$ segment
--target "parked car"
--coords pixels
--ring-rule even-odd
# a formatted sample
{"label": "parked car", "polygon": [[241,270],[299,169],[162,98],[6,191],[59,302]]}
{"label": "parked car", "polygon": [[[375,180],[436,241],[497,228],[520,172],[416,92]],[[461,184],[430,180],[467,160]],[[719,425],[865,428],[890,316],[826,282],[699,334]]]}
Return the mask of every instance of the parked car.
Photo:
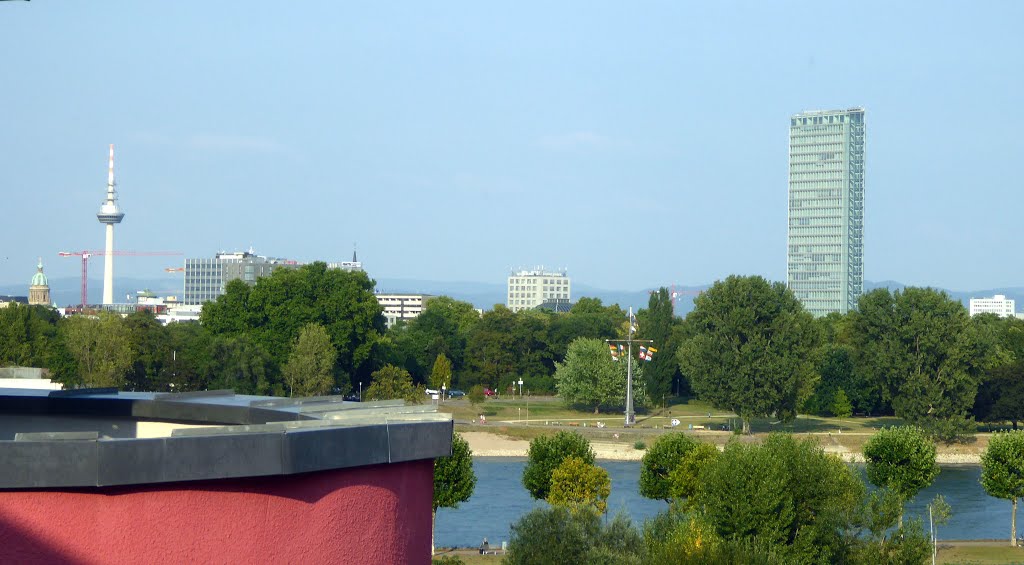
{"label": "parked car", "polygon": [[489,397],[494,396],[496,395],[495,391],[489,388],[484,388],[484,394]]}
{"label": "parked car", "polygon": [[465,392],[460,390],[453,389],[448,391],[448,396],[450,399],[455,398],[464,397],[466,393]]}

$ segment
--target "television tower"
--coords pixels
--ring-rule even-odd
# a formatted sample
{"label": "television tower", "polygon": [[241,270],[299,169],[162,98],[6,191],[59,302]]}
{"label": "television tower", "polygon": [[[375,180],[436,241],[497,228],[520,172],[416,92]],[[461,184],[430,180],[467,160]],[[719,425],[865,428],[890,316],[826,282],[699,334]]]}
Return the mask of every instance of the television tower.
{"label": "television tower", "polygon": [[125,215],[117,204],[117,195],[115,190],[114,173],[114,145],[111,143],[109,153],[109,163],[107,193],[106,199],[97,215],[98,221],[106,225],[106,239],[104,261],[103,304],[113,304],[113,288],[114,224],[120,223]]}

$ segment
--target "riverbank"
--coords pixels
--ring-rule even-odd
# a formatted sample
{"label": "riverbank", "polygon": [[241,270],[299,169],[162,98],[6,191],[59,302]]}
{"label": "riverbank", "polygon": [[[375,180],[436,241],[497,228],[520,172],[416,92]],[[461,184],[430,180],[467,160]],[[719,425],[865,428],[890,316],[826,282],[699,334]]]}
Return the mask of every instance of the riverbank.
{"label": "riverbank", "polygon": [[[529,447],[529,441],[508,436],[496,431],[459,431],[463,438],[467,440],[475,457],[526,457]],[[980,457],[987,444],[988,434],[978,434],[976,442],[966,445],[938,446],[937,460],[938,464],[980,464]],[[853,434],[827,434],[806,434],[810,437],[816,437],[823,445],[824,451],[836,454],[845,461],[852,463],[863,463],[864,459],[859,447],[867,437],[854,437],[852,442],[845,441]],[[640,461],[646,451],[635,448],[635,442],[617,442],[592,439],[591,444],[597,459],[617,461]],[[722,446],[735,436],[729,433],[708,431],[694,434],[699,439]],[[757,436],[742,438],[741,441],[757,441]],[[653,443],[657,436],[652,436],[646,444]]]}

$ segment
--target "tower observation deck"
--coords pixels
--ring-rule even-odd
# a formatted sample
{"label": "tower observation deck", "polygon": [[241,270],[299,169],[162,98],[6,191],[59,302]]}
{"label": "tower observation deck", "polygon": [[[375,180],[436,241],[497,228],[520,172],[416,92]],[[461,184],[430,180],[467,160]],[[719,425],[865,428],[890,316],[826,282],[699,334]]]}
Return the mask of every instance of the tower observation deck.
{"label": "tower observation deck", "polygon": [[118,205],[114,179],[114,147],[111,143],[109,150],[109,157],[108,180],[106,200],[102,204],[100,210],[97,214],[98,221],[106,226],[106,239],[104,265],[103,304],[113,304],[113,278],[114,224],[120,223],[125,215]]}

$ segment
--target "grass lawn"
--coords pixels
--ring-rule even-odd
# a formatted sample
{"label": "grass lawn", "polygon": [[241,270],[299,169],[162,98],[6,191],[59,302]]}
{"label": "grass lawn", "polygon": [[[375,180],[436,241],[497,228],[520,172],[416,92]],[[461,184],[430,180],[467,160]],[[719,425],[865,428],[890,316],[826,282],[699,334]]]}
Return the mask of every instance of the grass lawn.
{"label": "grass lawn", "polygon": [[1009,565],[1014,564],[1024,564],[1024,548],[1008,546],[1008,540],[1003,541],[964,541],[947,544],[940,542],[936,562],[944,564]]}

